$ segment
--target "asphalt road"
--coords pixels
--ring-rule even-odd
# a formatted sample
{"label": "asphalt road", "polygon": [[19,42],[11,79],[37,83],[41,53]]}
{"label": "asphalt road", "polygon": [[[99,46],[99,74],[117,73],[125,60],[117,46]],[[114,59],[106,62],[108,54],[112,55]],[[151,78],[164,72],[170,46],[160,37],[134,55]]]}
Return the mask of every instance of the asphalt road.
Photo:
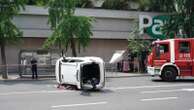
{"label": "asphalt road", "polygon": [[163,82],[156,78],[147,77],[139,77],[117,78],[110,78],[106,80],[106,86],[103,90],[99,91],[87,92],[73,90],[69,90],[57,89],[55,80],[49,80],[11,81],[0,81],[0,110],[79,110],[140,110],[194,110],[194,79],[187,80],[185,79],[174,82]]}

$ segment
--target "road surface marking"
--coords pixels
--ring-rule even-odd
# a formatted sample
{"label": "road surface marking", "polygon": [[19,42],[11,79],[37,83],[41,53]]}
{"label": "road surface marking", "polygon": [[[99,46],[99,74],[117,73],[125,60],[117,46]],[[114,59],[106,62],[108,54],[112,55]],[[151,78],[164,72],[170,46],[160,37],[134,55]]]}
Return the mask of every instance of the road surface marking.
{"label": "road surface marking", "polygon": [[61,108],[64,107],[62,108],[67,107],[73,107],[84,106],[97,105],[107,104],[109,102],[103,101],[105,102],[99,102],[89,103],[75,104],[61,105],[51,106],[51,108]]}
{"label": "road surface marking", "polygon": [[115,90],[121,90],[134,89],[138,89],[151,88],[159,88],[172,87],[178,87],[185,86],[183,87],[188,86],[194,86],[194,84],[172,84],[168,85],[160,85],[146,86],[138,86],[124,87],[111,87],[106,89]]}
{"label": "road surface marking", "polygon": [[[188,86],[193,86],[194,84],[173,84],[169,85],[159,85],[153,86],[155,85],[151,86],[139,86],[123,87],[115,87],[105,88],[107,89],[115,91],[118,90],[124,90],[133,89],[137,89],[152,88],[157,88],[172,87],[178,87],[185,86],[183,87]],[[47,90],[43,90],[39,91],[34,91],[18,92],[12,92],[0,93],[0,96],[13,95],[21,95],[36,94],[41,94],[45,93],[43,94],[47,93],[49,94],[52,93],[64,93],[75,92],[77,91],[65,90],[49,90],[51,91]],[[185,89],[182,91],[194,91],[194,88],[187,88],[189,89]],[[163,91],[158,91],[161,92]]]}
{"label": "road surface marking", "polygon": [[167,100],[178,99],[178,97],[164,97],[162,98],[155,98],[145,99],[141,99],[141,101],[158,101]]}
{"label": "road surface marking", "polygon": [[159,93],[163,93],[176,92],[193,92],[194,90],[194,88],[183,88],[185,89],[181,89],[167,90],[158,90],[152,91],[154,90],[150,91],[142,91],[141,94],[150,94]]}
{"label": "road surface marking", "polygon": [[182,90],[190,92],[193,92],[194,90],[194,88],[184,88],[186,89],[182,89]]}
{"label": "road surface marking", "polygon": [[163,90],[149,91],[142,91],[141,94],[148,94],[159,93],[163,93],[176,92],[184,91],[181,89],[177,89],[173,90]]}
{"label": "road surface marking", "polygon": [[70,91],[66,90],[57,90],[51,91],[47,90],[43,90],[41,91],[33,91],[19,92],[12,92],[0,93],[0,96],[15,95],[23,95],[36,94],[42,94],[49,93],[47,94],[56,93],[62,93],[73,92],[75,91],[72,91],[68,90]]}

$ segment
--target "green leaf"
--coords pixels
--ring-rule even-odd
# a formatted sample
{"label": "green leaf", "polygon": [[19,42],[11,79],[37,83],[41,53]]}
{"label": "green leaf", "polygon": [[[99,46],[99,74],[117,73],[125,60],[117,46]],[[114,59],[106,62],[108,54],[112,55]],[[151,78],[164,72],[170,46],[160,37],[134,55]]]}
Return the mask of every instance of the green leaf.
{"label": "green leaf", "polygon": [[49,11],[49,23],[53,32],[51,36],[45,42],[43,47],[48,48],[52,46],[56,46],[57,45],[60,49],[67,50],[71,45],[72,51],[72,53],[77,49],[72,47],[76,47],[77,44],[79,50],[81,48],[79,47],[84,47],[88,46],[90,40],[90,36],[92,35],[91,29],[93,20],[93,18],[82,16],[76,16],[74,15],[75,11],[75,7],[78,2],[76,1],[78,0],[49,0],[49,7],[48,5]]}

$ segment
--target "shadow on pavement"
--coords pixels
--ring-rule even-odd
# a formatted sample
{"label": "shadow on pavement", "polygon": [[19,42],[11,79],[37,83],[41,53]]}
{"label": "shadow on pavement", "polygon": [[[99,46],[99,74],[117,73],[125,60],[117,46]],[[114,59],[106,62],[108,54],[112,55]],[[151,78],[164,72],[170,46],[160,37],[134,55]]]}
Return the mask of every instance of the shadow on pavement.
{"label": "shadow on pavement", "polygon": [[87,97],[92,96],[92,94],[105,94],[112,93],[114,92],[108,89],[102,89],[100,90],[80,90],[80,95],[85,96],[89,96]]}
{"label": "shadow on pavement", "polygon": [[178,79],[174,81],[164,81],[160,79],[152,79],[153,82],[158,82],[171,83],[193,83],[194,81],[194,79]]}

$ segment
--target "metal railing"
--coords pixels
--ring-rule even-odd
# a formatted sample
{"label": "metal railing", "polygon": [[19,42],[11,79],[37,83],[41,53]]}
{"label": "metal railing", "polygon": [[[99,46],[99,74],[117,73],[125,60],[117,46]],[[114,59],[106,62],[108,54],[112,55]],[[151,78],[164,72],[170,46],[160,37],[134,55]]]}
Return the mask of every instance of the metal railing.
{"label": "metal railing", "polygon": [[[7,73],[10,74],[16,74],[22,76],[27,76],[32,75],[31,66],[32,65],[28,65],[14,64],[9,64],[7,65],[0,65],[0,73],[3,73],[4,72],[3,68],[5,68]],[[54,73],[55,69],[55,65],[37,65],[37,71],[38,75],[48,76],[52,76],[56,75]]]}

